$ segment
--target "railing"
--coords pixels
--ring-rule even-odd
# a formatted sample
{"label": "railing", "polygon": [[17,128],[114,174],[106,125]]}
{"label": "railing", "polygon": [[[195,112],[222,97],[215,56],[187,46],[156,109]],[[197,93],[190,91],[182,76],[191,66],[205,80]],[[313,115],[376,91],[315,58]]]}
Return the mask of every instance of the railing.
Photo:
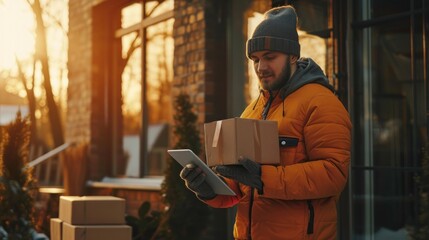
{"label": "railing", "polygon": [[64,144],[46,153],[32,161],[27,164],[26,167],[27,168],[35,167],[37,165],[58,154],[65,150],[69,147],[73,145],[72,143],[64,143]]}
{"label": "railing", "polygon": [[[74,145],[73,143],[65,143],[52,150],[38,157],[30,162],[26,164],[25,169],[30,168],[35,168],[35,175],[38,179],[41,185],[52,186],[57,186],[62,185],[61,180],[61,174],[62,168],[61,163],[59,159],[52,159],[52,158],[66,150],[68,148]],[[51,179],[51,173],[53,172],[55,173],[54,180]],[[42,165],[46,161],[50,159],[51,160]]]}

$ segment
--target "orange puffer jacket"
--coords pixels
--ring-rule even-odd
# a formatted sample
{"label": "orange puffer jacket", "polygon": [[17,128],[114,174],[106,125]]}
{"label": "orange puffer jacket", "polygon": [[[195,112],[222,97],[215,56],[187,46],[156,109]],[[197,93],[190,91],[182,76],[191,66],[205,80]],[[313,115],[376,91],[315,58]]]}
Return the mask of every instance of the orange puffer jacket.
{"label": "orange puffer jacket", "polygon": [[[317,83],[309,83],[292,92],[283,100],[278,95],[274,100],[268,113],[267,120],[274,120],[278,122],[279,131],[281,166],[265,165],[261,166],[261,176],[264,186],[262,196],[249,187],[226,178],[226,182],[238,195],[233,197],[221,195],[205,203],[213,207],[229,207],[238,204],[234,233],[235,239],[269,240],[306,239],[336,239],[337,212],[336,208],[337,200],[347,181],[350,158],[351,136],[351,124],[348,113],[342,104],[329,88]],[[259,101],[255,101],[248,106],[242,114],[243,118],[261,119],[261,113],[268,98],[268,93],[264,92]]]}

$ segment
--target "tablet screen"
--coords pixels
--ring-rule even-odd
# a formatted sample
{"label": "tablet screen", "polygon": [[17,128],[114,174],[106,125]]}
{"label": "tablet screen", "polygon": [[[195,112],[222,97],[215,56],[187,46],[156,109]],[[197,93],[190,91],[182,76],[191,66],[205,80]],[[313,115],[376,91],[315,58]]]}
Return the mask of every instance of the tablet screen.
{"label": "tablet screen", "polygon": [[184,167],[188,164],[191,163],[200,167],[207,176],[206,180],[213,189],[215,193],[222,195],[230,195],[234,196],[236,195],[232,189],[211,169],[190,149],[175,149],[166,151],[179,163]]}

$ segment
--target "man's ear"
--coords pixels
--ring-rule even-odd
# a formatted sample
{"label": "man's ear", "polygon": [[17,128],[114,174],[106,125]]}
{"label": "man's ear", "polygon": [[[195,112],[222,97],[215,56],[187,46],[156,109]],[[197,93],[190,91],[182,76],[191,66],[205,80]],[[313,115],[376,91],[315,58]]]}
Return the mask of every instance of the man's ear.
{"label": "man's ear", "polygon": [[297,62],[298,58],[298,57],[294,55],[290,55],[290,62],[291,64],[295,64]]}

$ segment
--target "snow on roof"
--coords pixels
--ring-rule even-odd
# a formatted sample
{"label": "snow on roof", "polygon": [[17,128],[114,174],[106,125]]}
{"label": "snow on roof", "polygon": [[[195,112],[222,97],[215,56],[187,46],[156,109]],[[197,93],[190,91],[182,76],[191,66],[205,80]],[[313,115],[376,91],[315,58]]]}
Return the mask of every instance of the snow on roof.
{"label": "snow on roof", "polygon": [[7,125],[16,119],[16,115],[18,111],[20,111],[22,117],[26,117],[29,113],[29,111],[28,106],[24,105],[0,105],[0,126],[4,126]]}

